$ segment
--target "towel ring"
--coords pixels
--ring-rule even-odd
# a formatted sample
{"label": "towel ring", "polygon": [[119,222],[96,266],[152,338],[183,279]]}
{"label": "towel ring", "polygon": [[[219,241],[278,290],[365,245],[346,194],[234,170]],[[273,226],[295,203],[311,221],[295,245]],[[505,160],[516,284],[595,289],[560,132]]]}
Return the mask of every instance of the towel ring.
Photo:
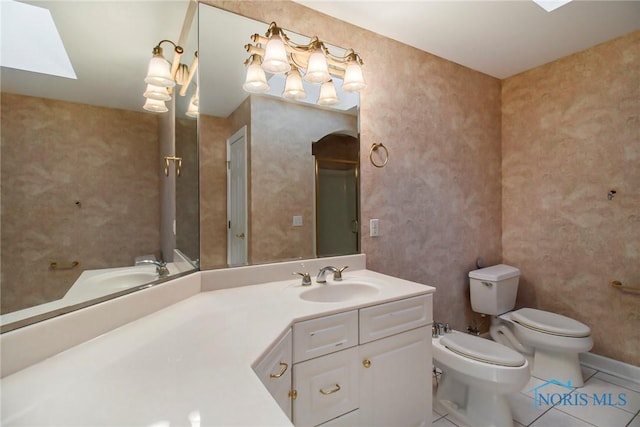
{"label": "towel ring", "polygon": [[[370,149],[369,156],[371,162],[375,167],[380,168],[384,167],[388,162],[389,158],[389,154],[388,150],[384,145],[383,143],[373,143]],[[384,160],[380,163],[376,163],[376,162],[373,157],[373,153],[379,149],[380,147],[384,152]]]}

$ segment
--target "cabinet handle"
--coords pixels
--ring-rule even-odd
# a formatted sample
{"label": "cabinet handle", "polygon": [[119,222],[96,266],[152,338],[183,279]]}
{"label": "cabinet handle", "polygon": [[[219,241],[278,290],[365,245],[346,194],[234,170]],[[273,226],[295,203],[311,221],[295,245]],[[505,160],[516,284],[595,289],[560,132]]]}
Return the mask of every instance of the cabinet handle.
{"label": "cabinet handle", "polygon": [[277,374],[270,374],[270,378],[274,378],[276,379],[282,377],[288,368],[288,364],[284,362],[279,362],[280,366],[282,366],[282,370]]}
{"label": "cabinet handle", "polygon": [[364,359],[362,363],[365,368],[370,368],[371,366],[371,361],[368,359]]}
{"label": "cabinet handle", "polygon": [[319,390],[321,394],[325,395],[329,395],[339,391],[341,388],[338,383],[337,385],[336,383],[335,388],[334,388],[328,391],[326,391],[322,389]]}

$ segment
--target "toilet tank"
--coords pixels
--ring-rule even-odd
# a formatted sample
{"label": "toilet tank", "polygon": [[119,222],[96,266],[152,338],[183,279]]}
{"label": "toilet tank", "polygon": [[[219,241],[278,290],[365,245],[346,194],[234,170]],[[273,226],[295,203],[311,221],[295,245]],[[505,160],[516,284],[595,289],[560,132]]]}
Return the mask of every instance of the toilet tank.
{"label": "toilet tank", "polygon": [[514,309],[517,292],[520,273],[519,269],[514,267],[502,264],[476,270],[469,272],[470,284],[470,299],[473,312],[491,315],[500,315]]}

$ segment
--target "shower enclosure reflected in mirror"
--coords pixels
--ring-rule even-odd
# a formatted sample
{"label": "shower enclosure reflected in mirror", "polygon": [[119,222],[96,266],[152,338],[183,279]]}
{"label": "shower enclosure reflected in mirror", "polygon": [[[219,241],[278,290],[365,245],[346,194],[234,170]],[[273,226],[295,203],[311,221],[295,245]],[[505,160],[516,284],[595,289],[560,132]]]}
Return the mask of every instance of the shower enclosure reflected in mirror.
{"label": "shower enclosure reflected in mirror", "polygon": [[316,220],[316,251],[319,256],[331,256],[359,252],[359,226],[358,205],[359,171],[359,144],[355,137],[348,135],[329,135],[313,144],[312,151],[315,158]]}

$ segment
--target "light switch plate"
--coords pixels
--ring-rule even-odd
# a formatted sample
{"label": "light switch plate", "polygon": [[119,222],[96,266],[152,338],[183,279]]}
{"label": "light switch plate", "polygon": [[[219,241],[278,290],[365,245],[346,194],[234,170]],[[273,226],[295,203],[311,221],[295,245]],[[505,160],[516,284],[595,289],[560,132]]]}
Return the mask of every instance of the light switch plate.
{"label": "light switch plate", "polygon": [[302,226],[303,224],[303,217],[301,216],[296,216],[298,215],[294,216],[293,217],[293,226]]}
{"label": "light switch plate", "polygon": [[378,237],[379,235],[379,220],[377,219],[370,219],[370,237]]}

